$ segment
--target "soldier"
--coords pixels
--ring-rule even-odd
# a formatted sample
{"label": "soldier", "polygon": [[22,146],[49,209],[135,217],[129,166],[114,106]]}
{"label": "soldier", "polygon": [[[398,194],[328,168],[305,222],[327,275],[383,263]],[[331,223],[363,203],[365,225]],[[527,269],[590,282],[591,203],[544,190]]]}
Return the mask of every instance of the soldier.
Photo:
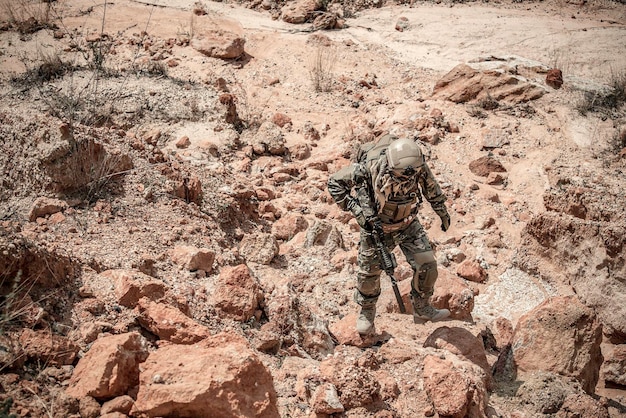
{"label": "soldier", "polygon": [[447,318],[450,313],[448,309],[436,309],[429,304],[438,274],[437,265],[430,242],[417,217],[418,210],[424,196],[441,220],[441,228],[444,232],[449,228],[450,218],[445,205],[446,198],[428,166],[419,146],[414,140],[406,138],[398,139],[386,134],[377,143],[362,146],[356,162],[340,170],[329,178],[328,191],[341,209],[352,212],[361,228],[358,255],[357,284],[353,298],[362,307],[355,328],[362,336],[373,332],[377,301],[380,294],[380,280],[381,268],[378,254],[373,242],[372,233],[382,229],[385,244],[390,252],[398,245],[414,271],[411,287],[411,298],[414,310],[414,322],[425,321],[437,321]]}

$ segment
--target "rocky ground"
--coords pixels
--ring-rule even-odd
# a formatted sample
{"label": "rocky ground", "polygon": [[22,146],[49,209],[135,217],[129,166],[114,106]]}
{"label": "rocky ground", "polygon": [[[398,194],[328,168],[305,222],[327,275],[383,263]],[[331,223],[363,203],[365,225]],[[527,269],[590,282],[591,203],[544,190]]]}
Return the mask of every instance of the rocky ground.
{"label": "rocky ground", "polygon": [[[626,417],[625,163],[626,159],[626,5],[615,2],[413,2],[402,4],[376,2],[255,1],[245,4],[177,1],[5,1],[0,1],[0,201],[0,417],[466,417]],[[448,197],[452,226],[445,234],[427,203],[419,215],[436,249],[440,273],[432,304],[452,310],[451,321],[414,325],[411,315],[401,314],[385,275],[374,335],[363,340],[353,329],[358,306],[352,301],[359,226],[333,203],[326,189],[328,176],[350,162],[358,145],[388,132],[416,138]],[[398,252],[397,278],[407,306],[411,270]]]}

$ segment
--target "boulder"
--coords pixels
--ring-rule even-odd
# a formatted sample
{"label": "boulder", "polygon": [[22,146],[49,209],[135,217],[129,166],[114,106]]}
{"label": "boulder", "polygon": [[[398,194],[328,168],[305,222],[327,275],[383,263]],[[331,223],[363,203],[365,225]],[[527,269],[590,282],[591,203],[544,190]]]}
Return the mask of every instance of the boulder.
{"label": "boulder", "polygon": [[323,414],[327,415],[344,412],[345,409],[340,400],[336,388],[333,384],[325,382],[317,387],[312,397],[312,409],[317,414]]}
{"label": "boulder", "polygon": [[151,353],[143,365],[139,381],[139,388],[134,406],[131,411],[131,416],[208,416],[278,418],[277,397],[271,374],[242,337],[227,333],[221,333],[192,345],[165,345]]}
{"label": "boulder", "polygon": [[306,230],[308,227],[308,223],[302,214],[290,212],[283,216],[272,225],[272,234],[279,240],[287,241],[294,237],[299,232]]}
{"label": "boulder", "polygon": [[216,307],[219,311],[227,316],[239,321],[245,322],[254,316],[256,311],[259,310],[259,303],[263,301],[263,295],[258,280],[253,277],[250,270],[244,263],[235,267],[223,269],[218,277],[214,294],[214,302]]}
{"label": "boulder", "polygon": [[[620,277],[626,277],[626,240],[625,207],[622,196],[605,193],[607,189],[603,188],[594,193],[588,191],[581,196],[584,203],[584,211],[567,189],[559,194],[559,198],[547,198],[553,211],[545,212],[534,217],[527,223],[522,233],[521,245],[528,250],[528,256],[522,256],[520,261],[525,268],[534,269],[536,263],[541,266],[553,264],[565,274],[562,280],[572,287],[582,302],[596,312],[603,326],[603,332],[613,344],[626,344],[626,306],[623,302],[626,297],[626,287]],[[562,260],[574,257],[578,262],[562,264]],[[567,215],[561,211],[568,211]]]}
{"label": "boulder", "polygon": [[603,379],[607,382],[623,386],[626,386],[626,344],[620,344],[622,345],[608,346],[610,347],[607,351],[602,368]]}
{"label": "boulder", "polygon": [[472,282],[481,283],[485,282],[487,278],[487,274],[478,261],[474,260],[465,260],[457,267],[456,274],[462,278]]}
{"label": "boulder", "polygon": [[585,392],[593,394],[599,378],[599,372],[603,359],[600,347],[602,336],[602,328],[593,310],[584,305],[574,296],[549,298],[519,319],[514,331],[512,342],[512,359],[518,371],[527,372],[542,370],[572,377],[580,381]]}
{"label": "boulder", "polygon": [[103,403],[101,409],[101,414],[105,414],[117,412],[127,415],[130,411],[134,403],[133,398],[127,395],[123,395],[112,399]]}
{"label": "boulder", "polygon": [[435,285],[435,290],[430,302],[434,307],[441,308],[446,308],[450,310],[452,319],[467,320],[472,318],[472,312],[474,308],[474,293],[470,287],[460,278],[450,273],[445,269],[440,269],[439,276]]}
{"label": "boulder", "polygon": [[310,307],[300,299],[291,282],[278,284],[267,298],[265,312],[269,319],[268,325],[264,328],[265,332],[270,332],[281,337],[283,343],[288,343],[298,347],[298,350],[303,350],[313,358],[320,359],[331,353],[335,346],[333,339],[328,330],[327,322]]}
{"label": "boulder", "polygon": [[212,271],[215,254],[213,251],[205,248],[197,248],[193,246],[178,246],[169,252],[172,261],[191,271],[202,270],[208,273]]}
{"label": "boulder", "polygon": [[177,308],[167,304],[152,301],[147,298],[143,298],[138,302],[137,306],[139,313],[138,320],[140,325],[160,338],[177,344],[192,344],[210,336],[210,330],[186,315]]}
{"label": "boulder", "polygon": [[71,365],[74,361],[80,348],[71,340],[65,336],[54,334],[47,330],[35,330],[24,328],[20,334],[19,341],[23,355],[27,358],[33,360],[38,360],[46,364],[54,366]]}
{"label": "boulder", "polygon": [[452,327],[442,326],[434,330],[424,342],[424,347],[431,347],[446,350],[456,355],[460,358],[469,361],[478,366],[484,371],[484,384],[488,389],[491,385],[491,371],[482,341],[467,330],[459,327]]}
{"label": "boulder", "polygon": [[167,290],[166,285],[161,281],[138,271],[121,269],[108,270],[100,274],[110,279],[113,282],[115,295],[118,303],[123,306],[130,308],[134,308],[137,303],[141,298],[146,297],[156,301],[164,297]]}
{"label": "boulder", "polygon": [[373,372],[372,368],[375,365],[366,366],[367,362],[363,362],[353,353],[347,350],[360,350],[353,347],[349,348],[344,346],[343,348],[338,347],[334,354],[321,362],[320,367],[321,378],[335,386],[339,395],[339,402],[343,405],[346,410],[359,407],[366,407],[373,404],[380,399],[380,385]]}
{"label": "boulder", "polygon": [[306,22],[312,15],[312,13],[320,8],[320,4],[319,0],[297,0],[295,1],[286,3],[281,9],[281,16],[282,20],[289,23],[298,24]]}
{"label": "boulder", "polygon": [[478,417],[486,417],[487,398],[488,394],[484,382],[482,369],[468,361],[462,360],[451,354],[444,357],[429,355],[424,359],[424,387],[438,415],[453,418]]}
{"label": "boulder", "polygon": [[551,69],[547,72],[545,81],[547,85],[556,89],[558,89],[562,86],[563,82],[563,78],[562,71],[559,69],[555,68]]}
{"label": "boulder", "polygon": [[545,88],[530,82],[521,77],[498,70],[477,70],[466,64],[459,64],[437,82],[434,87],[432,97],[436,99],[446,99],[456,103],[464,103],[474,100],[488,99],[497,101],[502,100],[511,103],[521,103],[540,98],[546,92]]}
{"label": "boulder", "polygon": [[89,350],[79,361],[74,370],[66,393],[79,399],[88,396],[103,400],[125,395],[129,388],[136,386],[139,380],[139,364],[145,360],[148,354],[146,341],[138,332],[131,332],[123,334],[106,336],[95,341]]}
{"label": "boulder", "polygon": [[67,209],[68,206],[66,202],[61,200],[45,197],[40,197],[35,200],[29,212],[28,217],[29,221],[33,222],[39,217],[43,217],[57,213]]}
{"label": "boulder", "polygon": [[488,177],[492,172],[505,172],[507,171],[504,167],[496,158],[489,156],[484,156],[470,162],[469,167],[470,171],[474,174],[478,176],[484,177]]}
{"label": "boulder", "polygon": [[598,418],[609,418],[612,416],[602,402],[585,393],[576,393],[568,396],[563,403],[560,410],[555,414],[555,418],[591,417]]}
{"label": "boulder", "polygon": [[257,234],[249,234],[244,236],[240,244],[239,251],[246,261],[266,265],[270,264],[274,258],[279,254],[279,247],[275,237],[273,235],[265,233],[259,233]]}
{"label": "boulder", "polygon": [[213,58],[226,59],[232,59],[240,57],[244,53],[245,39],[237,34],[231,32],[215,30],[217,31],[205,31],[194,35],[190,42],[191,47],[197,50],[203,54]]}

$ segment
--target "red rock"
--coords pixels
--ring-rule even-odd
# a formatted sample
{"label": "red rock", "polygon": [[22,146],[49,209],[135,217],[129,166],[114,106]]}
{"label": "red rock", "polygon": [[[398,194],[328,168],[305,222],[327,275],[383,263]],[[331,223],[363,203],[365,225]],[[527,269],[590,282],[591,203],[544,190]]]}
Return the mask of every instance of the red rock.
{"label": "red rock", "polygon": [[346,410],[358,407],[365,407],[374,403],[380,396],[380,385],[369,367],[364,367],[364,365],[359,365],[359,359],[355,359],[355,356],[349,354],[338,348],[333,355],[322,361],[320,365],[320,369],[321,377],[335,386],[339,394],[339,400]]}
{"label": "red rock", "polygon": [[624,344],[611,346],[607,351],[602,366],[602,374],[605,381],[619,385],[626,386],[626,344]]}
{"label": "red rock", "polygon": [[469,167],[470,171],[474,174],[483,177],[488,177],[491,172],[506,172],[506,170],[502,164],[494,157],[484,156],[470,162]]}
{"label": "red rock", "polygon": [[313,411],[317,414],[327,414],[325,415],[344,412],[344,407],[340,401],[335,386],[330,383],[323,383],[317,387],[312,397],[312,401],[311,403]]}
{"label": "red rock", "polygon": [[100,274],[113,280],[115,295],[119,304],[126,307],[133,308],[141,298],[146,297],[153,300],[158,300],[164,297],[167,289],[164,283],[161,281],[138,271],[132,270],[116,269],[118,270],[108,270]]}
{"label": "red rock", "polygon": [[299,232],[306,230],[308,227],[308,223],[302,214],[289,212],[282,217],[272,225],[272,233],[277,239],[287,241],[294,237]]}
{"label": "red rock", "polygon": [[602,326],[598,321],[594,311],[584,305],[574,295],[565,297],[555,297],[548,299],[520,318],[515,328],[512,343],[512,356],[519,372],[529,372],[537,370],[548,371],[577,379],[587,393],[594,393],[599,377],[599,371],[603,360],[600,348],[602,337]]}
{"label": "red rock", "polygon": [[486,416],[487,396],[487,391],[483,383],[482,371],[476,372],[481,368],[471,369],[471,363],[457,359],[452,354],[444,359],[437,356],[429,355],[424,359],[424,387],[438,415],[452,418],[481,417]]}
{"label": "red rock", "polygon": [[47,330],[40,330],[36,331],[25,327],[20,334],[19,341],[23,354],[30,359],[36,359],[44,363],[57,366],[73,364],[80,348],[75,343],[66,337],[54,334]]}
{"label": "red rock", "polygon": [[286,125],[292,123],[292,121],[290,117],[282,113],[275,113],[272,117],[272,122],[276,125],[282,128]]}
{"label": "red rock", "polygon": [[472,311],[474,307],[474,293],[470,287],[461,279],[451,274],[446,269],[440,269],[439,276],[435,285],[435,290],[430,303],[437,308],[446,308],[450,310],[451,314],[451,318],[458,319],[470,319]]}
{"label": "red rock", "polygon": [[133,406],[134,402],[133,398],[127,395],[122,395],[124,396],[119,396],[108,401],[103,403],[101,409],[101,414],[117,413],[128,414]]}
{"label": "red rock", "polygon": [[443,98],[458,103],[463,103],[475,100],[489,99],[498,101],[502,100],[512,103],[521,103],[539,98],[545,94],[546,90],[531,83],[520,77],[495,70],[479,71],[465,64],[459,64],[437,82],[433,90],[433,98]]}
{"label": "red rock", "polygon": [[175,144],[176,148],[182,149],[187,148],[191,145],[191,142],[188,136],[183,136],[177,140]]}
{"label": "red rock", "polygon": [[499,317],[495,320],[492,331],[496,341],[496,346],[499,350],[503,350],[506,346],[510,344],[513,336],[513,327],[511,321],[503,317]]}
{"label": "red rock", "polygon": [[466,260],[457,267],[456,274],[461,277],[472,282],[480,283],[484,283],[487,278],[487,274],[478,261],[474,260]]}
{"label": "red rock", "polygon": [[36,220],[37,218],[42,217],[60,212],[66,209],[68,206],[66,202],[58,199],[54,199],[46,197],[40,197],[35,200],[29,212],[28,219],[32,222]]}
{"label": "red rock", "polygon": [[547,85],[556,89],[558,89],[562,86],[563,82],[563,78],[561,70],[555,68],[548,71],[545,81]]}
{"label": "red rock", "polygon": [[101,414],[101,409],[100,405],[97,400],[90,396],[86,396],[79,399],[79,410],[81,418],[99,418]]}
{"label": "red rock", "polygon": [[484,384],[488,389],[491,385],[491,369],[481,340],[468,331],[462,328],[442,326],[433,331],[428,337],[424,343],[424,347],[431,347],[445,350],[457,355],[459,358],[467,360],[480,367],[484,372]]}
{"label": "red rock", "polygon": [[203,248],[197,248],[193,246],[178,246],[169,252],[171,259],[176,263],[191,271],[202,270],[208,273],[212,272],[215,253],[209,249]]}
{"label": "red rock", "polygon": [[151,354],[142,366],[139,389],[135,403],[131,412],[132,416],[217,416],[278,418],[277,397],[273,384],[272,376],[243,338],[232,334],[221,333],[193,345],[168,345],[159,348]]}
{"label": "red rock", "polygon": [[304,23],[312,13],[320,8],[320,2],[317,0],[299,0],[286,3],[281,9],[281,17],[283,21],[290,23],[297,24]]}
{"label": "red rock", "polygon": [[214,296],[215,307],[228,316],[240,321],[244,322],[253,317],[255,313],[259,308],[259,303],[264,299],[257,279],[253,277],[250,270],[244,263],[233,268],[225,268],[221,271],[217,281]]}
{"label": "red rock", "polygon": [[210,57],[224,59],[233,59],[239,57],[244,54],[245,39],[234,33],[223,31],[206,31],[203,33],[195,34],[191,40],[190,44],[193,48]]}
{"label": "red rock", "polygon": [[572,394],[567,397],[559,410],[555,415],[555,418],[591,417],[598,418],[608,418],[611,416],[608,410],[602,403],[591,396],[583,393],[579,393],[575,394]]}
{"label": "red rock", "polygon": [[156,335],[161,339],[169,341],[178,344],[192,344],[204,339],[210,335],[209,329],[190,318],[177,308],[163,303],[159,303],[142,298],[137,305],[140,315],[138,318],[139,323],[145,328]]}
{"label": "red rock", "polygon": [[240,244],[239,251],[246,261],[266,265],[270,264],[279,251],[279,247],[274,235],[263,233],[245,235]]}
{"label": "red rock", "polygon": [[80,399],[89,396],[99,399],[108,399],[126,394],[128,389],[137,385],[139,378],[139,363],[143,362],[147,356],[146,340],[137,332],[103,337],[95,341],[87,353],[79,361],[74,370],[66,392],[70,395]]}

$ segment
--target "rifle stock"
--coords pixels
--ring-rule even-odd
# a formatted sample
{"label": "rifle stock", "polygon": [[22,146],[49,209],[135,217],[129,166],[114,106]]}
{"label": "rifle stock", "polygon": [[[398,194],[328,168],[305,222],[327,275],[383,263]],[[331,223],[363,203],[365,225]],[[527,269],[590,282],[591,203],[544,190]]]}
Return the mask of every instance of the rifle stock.
{"label": "rifle stock", "polygon": [[397,263],[394,254],[390,253],[384,243],[384,234],[382,230],[374,230],[371,234],[376,246],[382,268],[389,277],[391,281],[396,300],[399,306],[401,313],[407,313],[394,275],[394,271],[397,265]]}

